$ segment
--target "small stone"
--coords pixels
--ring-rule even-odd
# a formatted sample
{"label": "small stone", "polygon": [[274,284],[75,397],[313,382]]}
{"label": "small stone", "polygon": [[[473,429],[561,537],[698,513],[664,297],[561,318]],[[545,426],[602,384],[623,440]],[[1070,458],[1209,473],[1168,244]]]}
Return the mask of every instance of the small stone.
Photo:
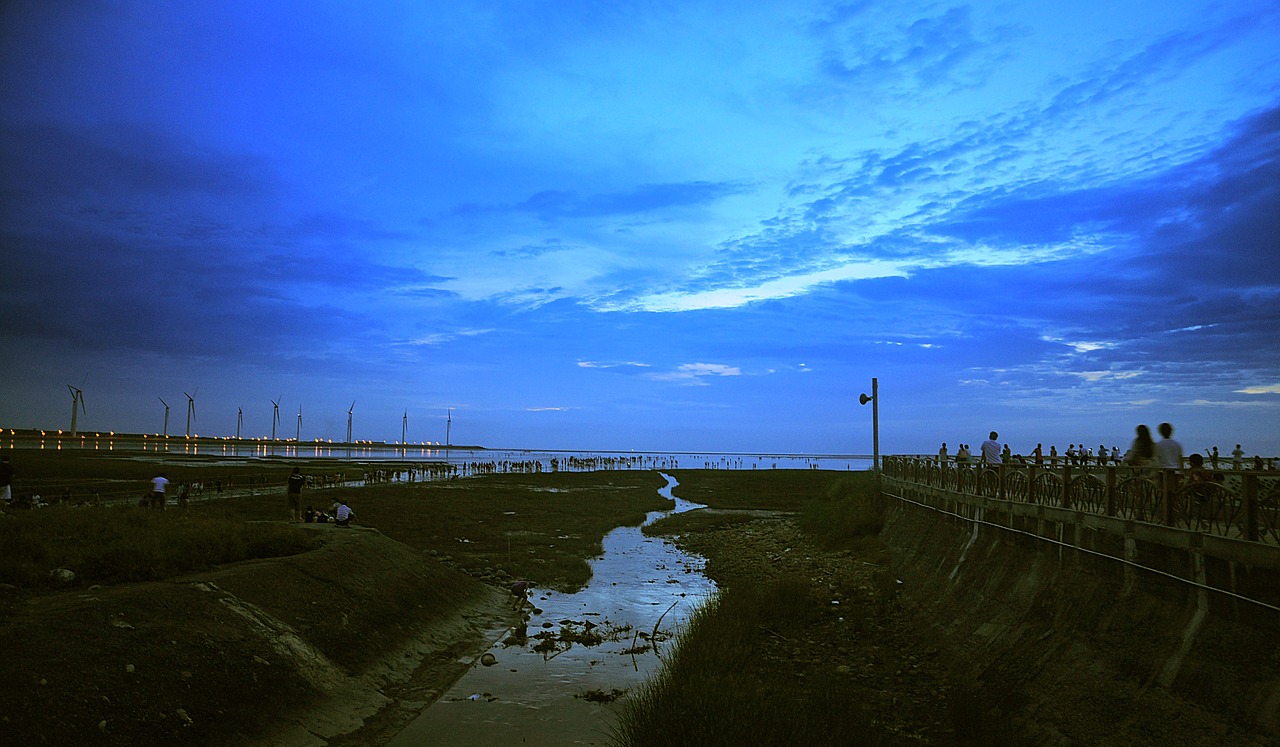
{"label": "small stone", "polygon": [[100,731],[105,731],[107,726],[107,721],[104,719],[99,722],[97,726]]}
{"label": "small stone", "polygon": [[132,673],[135,672],[135,665],[133,664],[127,664],[125,667],[125,671],[128,673]]}

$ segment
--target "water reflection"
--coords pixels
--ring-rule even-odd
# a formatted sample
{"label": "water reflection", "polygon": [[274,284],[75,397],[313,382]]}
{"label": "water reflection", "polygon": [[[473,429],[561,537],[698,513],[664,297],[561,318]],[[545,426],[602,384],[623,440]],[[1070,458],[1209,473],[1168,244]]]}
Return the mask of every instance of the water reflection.
{"label": "water reflection", "polygon": [[[613,706],[598,702],[635,687],[657,671],[664,643],[685,624],[696,606],[714,591],[714,584],[703,575],[704,559],[684,553],[663,539],[644,537],[639,527],[621,527],[610,532],[603,540],[604,553],[591,561],[593,576],[587,587],[573,595],[535,590],[531,602],[540,611],[531,613],[523,626],[502,633],[496,642],[450,690],[390,742],[392,746],[506,744],[543,745],[607,745]],[[658,493],[677,502],[674,509],[649,513],[646,524],[669,514],[702,507],[671,495],[677,481],[664,474],[668,484]]]}

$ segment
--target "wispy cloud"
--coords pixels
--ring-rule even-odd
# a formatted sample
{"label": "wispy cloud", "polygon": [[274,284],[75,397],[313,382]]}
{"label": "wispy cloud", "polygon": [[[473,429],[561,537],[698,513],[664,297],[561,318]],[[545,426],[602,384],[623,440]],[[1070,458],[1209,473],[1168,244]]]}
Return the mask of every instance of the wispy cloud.
{"label": "wispy cloud", "polygon": [[720,364],[696,363],[679,365],[674,371],[652,374],[649,378],[658,381],[667,381],[702,386],[708,385],[705,379],[709,377],[735,377],[741,375],[741,370],[737,367]]}

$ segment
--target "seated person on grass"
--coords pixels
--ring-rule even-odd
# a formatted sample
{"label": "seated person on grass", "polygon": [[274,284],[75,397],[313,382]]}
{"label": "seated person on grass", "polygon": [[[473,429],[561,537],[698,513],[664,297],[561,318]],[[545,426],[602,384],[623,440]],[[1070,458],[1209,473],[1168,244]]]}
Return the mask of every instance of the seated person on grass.
{"label": "seated person on grass", "polygon": [[354,511],[348,506],[345,499],[340,498],[334,505],[335,517],[335,525],[341,527],[348,527],[354,515]]}

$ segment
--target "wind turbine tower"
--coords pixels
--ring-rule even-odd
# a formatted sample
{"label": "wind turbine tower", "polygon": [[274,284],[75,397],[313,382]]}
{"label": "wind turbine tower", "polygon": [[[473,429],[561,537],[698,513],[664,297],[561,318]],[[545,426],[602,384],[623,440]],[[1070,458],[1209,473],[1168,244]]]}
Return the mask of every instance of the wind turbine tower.
{"label": "wind turbine tower", "polygon": [[297,425],[295,439],[295,443],[300,443],[300,432],[302,424],[303,419],[302,414],[302,407],[300,403],[297,418]]}
{"label": "wind turbine tower", "polygon": [[195,417],[194,397],[190,394],[184,393],[188,400],[187,419],[186,436],[187,440],[191,438],[191,424]]}
{"label": "wind turbine tower", "polygon": [[163,437],[167,439],[167,430],[169,421],[170,407],[162,398],[158,397],[164,406],[165,409],[164,418]]}
{"label": "wind turbine tower", "polygon": [[73,437],[77,435],[77,420],[78,414],[85,411],[83,393],[81,389],[68,384],[68,388],[71,394],[73,400],[72,405],[72,412],[70,432]]}
{"label": "wind turbine tower", "polygon": [[402,458],[407,456],[407,444],[406,440],[407,428],[407,409],[404,413],[402,420],[402,435],[401,439],[402,453]]}
{"label": "wind turbine tower", "polygon": [[452,408],[449,408],[447,413],[446,436],[446,461],[448,462],[451,456],[451,416]]}
{"label": "wind turbine tower", "polygon": [[271,448],[271,454],[274,455],[274,449],[276,438],[276,428],[280,421],[279,412],[279,399],[283,399],[281,394],[280,397],[275,400],[271,400],[273,405],[272,433],[271,438],[272,445]]}
{"label": "wind turbine tower", "polygon": [[350,457],[353,432],[352,422],[353,420],[353,414],[355,401],[353,400],[352,404],[348,412],[348,418],[346,440],[348,457]]}

